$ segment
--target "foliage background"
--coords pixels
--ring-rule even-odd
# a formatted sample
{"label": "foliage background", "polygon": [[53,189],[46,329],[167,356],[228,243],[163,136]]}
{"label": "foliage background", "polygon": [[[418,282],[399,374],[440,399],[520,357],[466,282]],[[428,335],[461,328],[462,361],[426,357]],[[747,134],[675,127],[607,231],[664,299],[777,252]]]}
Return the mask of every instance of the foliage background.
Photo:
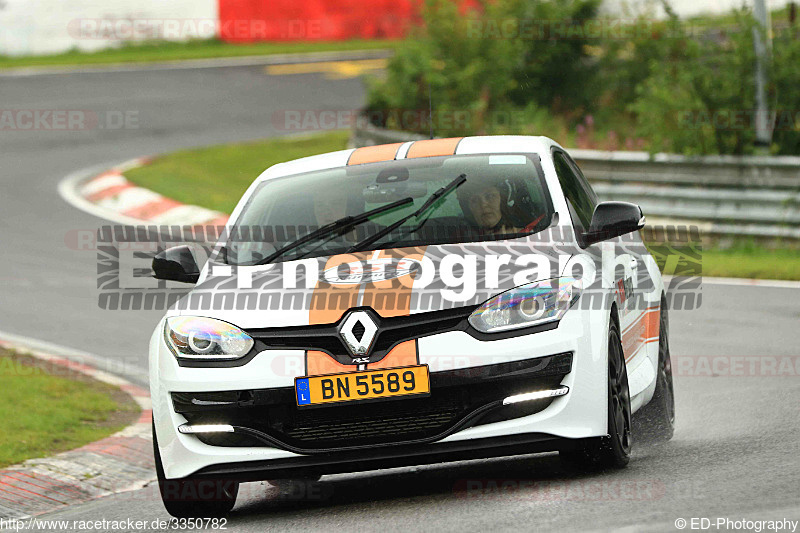
{"label": "foliage background", "polygon": [[[370,118],[376,125],[428,134],[431,120],[437,136],[493,133],[546,134],[569,146],[609,149],[640,149],[691,154],[749,154],[754,152],[755,64],[754,33],[761,31],[750,10],[744,7],[722,16],[681,19],[664,3],[668,17],[655,18],[650,11],[613,19],[600,15],[600,0],[479,0],[460,4],[445,0],[425,0],[421,24],[397,49],[384,78],[370,80],[368,108]],[[800,39],[785,10],[773,12],[773,42],[769,72],[768,100],[775,124],[771,154],[800,154]],[[429,94],[434,112],[428,121]]]}

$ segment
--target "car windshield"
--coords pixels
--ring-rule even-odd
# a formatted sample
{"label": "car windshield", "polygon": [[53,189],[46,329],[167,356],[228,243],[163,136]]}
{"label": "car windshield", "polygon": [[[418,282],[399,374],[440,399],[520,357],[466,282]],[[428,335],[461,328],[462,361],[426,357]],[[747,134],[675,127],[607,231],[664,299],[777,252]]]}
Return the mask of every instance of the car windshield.
{"label": "car windshield", "polygon": [[[225,249],[226,261],[231,264],[252,265],[266,261],[275,262],[332,255],[347,252],[515,238],[543,230],[550,224],[553,213],[552,203],[545,184],[538,155],[494,154],[420,158],[350,166],[293,175],[265,181],[256,188],[238,218]],[[379,212],[367,218],[358,216],[374,210]],[[428,200],[438,191],[441,196],[432,203]],[[398,205],[385,210],[378,209],[393,203]]]}

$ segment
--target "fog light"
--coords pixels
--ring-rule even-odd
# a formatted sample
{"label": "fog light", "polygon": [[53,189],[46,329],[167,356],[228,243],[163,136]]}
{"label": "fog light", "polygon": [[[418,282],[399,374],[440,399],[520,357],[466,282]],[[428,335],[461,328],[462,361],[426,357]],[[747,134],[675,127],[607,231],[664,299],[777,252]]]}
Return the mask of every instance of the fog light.
{"label": "fog light", "polygon": [[178,427],[178,431],[183,434],[215,433],[233,433],[234,429],[231,425],[221,424],[191,425],[184,424]]}
{"label": "fog light", "polygon": [[507,405],[527,401],[537,400],[566,395],[569,391],[569,387],[563,386],[557,389],[535,391],[507,397],[503,401],[503,405]]}

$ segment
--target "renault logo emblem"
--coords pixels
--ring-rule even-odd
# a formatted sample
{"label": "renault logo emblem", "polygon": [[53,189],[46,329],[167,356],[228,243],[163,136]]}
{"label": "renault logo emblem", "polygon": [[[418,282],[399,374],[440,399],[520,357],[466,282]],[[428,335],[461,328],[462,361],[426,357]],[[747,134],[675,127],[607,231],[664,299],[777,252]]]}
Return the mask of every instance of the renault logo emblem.
{"label": "renault logo emblem", "polygon": [[378,330],[376,323],[369,313],[362,311],[356,311],[349,314],[340,327],[339,334],[342,339],[352,358],[358,362],[362,362],[369,353],[371,349]]}

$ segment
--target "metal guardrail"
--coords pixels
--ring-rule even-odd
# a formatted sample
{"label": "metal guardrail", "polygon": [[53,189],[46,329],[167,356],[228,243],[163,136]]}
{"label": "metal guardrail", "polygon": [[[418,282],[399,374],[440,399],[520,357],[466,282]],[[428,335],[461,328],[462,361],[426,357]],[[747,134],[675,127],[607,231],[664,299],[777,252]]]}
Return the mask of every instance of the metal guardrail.
{"label": "metal guardrail", "polygon": [[[695,224],[706,234],[774,238],[800,239],[800,157],[728,156],[706,156],[690,157],[673,154],[649,154],[645,152],[606,152],[594,150],[570,149],[569,151],[602,199],[627,201],[639,204],[645,214],[660,221]],[[359,126],[352,131],[351,145],[355,147],[423,139],[423,135],[370,127]]]}

